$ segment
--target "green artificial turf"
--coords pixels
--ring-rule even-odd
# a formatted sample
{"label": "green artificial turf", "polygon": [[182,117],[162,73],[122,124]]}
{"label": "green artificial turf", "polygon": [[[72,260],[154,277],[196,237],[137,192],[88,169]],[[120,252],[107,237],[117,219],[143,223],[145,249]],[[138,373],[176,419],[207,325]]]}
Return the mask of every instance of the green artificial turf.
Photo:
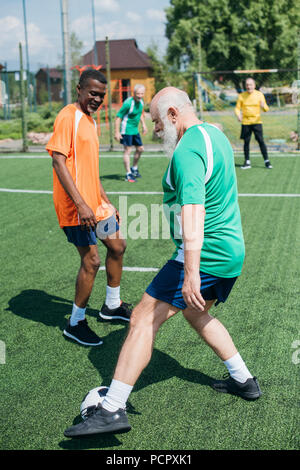
{"label": "green artificial turf", "polygon": [[[77,253],[58,226],[51,194],[0,192],[2,221],[0,226],[1,244],[0,339],[6,346],[5,364],[0,362],[0,449],[13,450],[30,449],[167,450],[252,450],[299,449],[299,393],[300,365],[293,362],[293,342],[300,339],[299,317],[300,305],[299,295],[300,197],[257,197],[256,194],[300,194],[300,157],[282,157],[272,158],[273,171],[265,170],[262,158],[253,158],[251,171],[241,171],[242,158],[235,158],[246,251],[244,269],[226,303],[213,308],[212,312],[228,329],[251,372],[258,377],[264,395],[257,402],[248,402],[234,396],[216,393],[209,386],[211,378],[221,378],[226,369],[222,363],[187,324],[180,313],[164,324],[158,334],[151,362],[139,379],[129,399],[128,417],[133,429],[127,434],[105,435],[83,440],[67,440],[63,434],[64,429],[79,419],[80,402],[87,391],[99,385],[109,385],[120,349],[129,326],[123,322],[110,323],[98,320],[98,312],[104,300],[106,282],[104,270],[98,273],[87,311],[88,324],[105,340],[99,348],[82,347],[61,336],[73,302],[75,279],[79,265]],[[134,186],[125,182],[122,158],[102,158],[100,165],[102,182],[107,191],[161,191],[161,176],[168,163],[166,158],[143,158],[140,165],[142,177]],[[9,159],[0,157],[0,188],[52,191],[51,159]],[[129,239],[123,266],[160,268],[172,254],[173,246],[169,239]],[[155,272],[123,272],[121,288],[122,298],[136,305]],[[149,215],[149,236],[151,205],[162,203],[160,195],[116,195],[109,196],[114,204],[126,201],[128,209],[134,204],[143,204]],[[105,257],[103,246],[98,245],[103,266]],[[137,212],[126,219],[129,225],[136,220]]]}

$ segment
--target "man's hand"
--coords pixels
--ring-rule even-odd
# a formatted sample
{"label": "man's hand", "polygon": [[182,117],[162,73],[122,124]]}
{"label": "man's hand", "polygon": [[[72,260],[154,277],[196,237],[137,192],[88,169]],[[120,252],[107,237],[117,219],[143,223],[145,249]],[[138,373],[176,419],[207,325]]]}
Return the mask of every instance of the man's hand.
{"label": "man's hand", "polygon": [[201,281],[199,272],[194,272],[196,273],[185,274],[184,281],[182,289],[182,292],[184,300],[187,305],[187,307],[192,308],[196,310],[204,311],[205,301],[202,296],[200,292]]}
{"label": "man's hand", "polygon": [[145,124],[143,127],[143,132],[142,130],[143,135],[147,134],[148,130]]}
{"label": "man's hand", "polygon": [[80,220],[82,230],[87,230],[89,233],[92,228],[93,232],[96,228],[97,222],[95,215],[91,209],[87,204],[83,203],[82,203],[77,206],[77,209]]}
{"label": "man's hand", "polygon": [[115,132],[115,136],[114,136],[116,141],[120,142],[120,141],[122,137],[120,133],[121,132]]}

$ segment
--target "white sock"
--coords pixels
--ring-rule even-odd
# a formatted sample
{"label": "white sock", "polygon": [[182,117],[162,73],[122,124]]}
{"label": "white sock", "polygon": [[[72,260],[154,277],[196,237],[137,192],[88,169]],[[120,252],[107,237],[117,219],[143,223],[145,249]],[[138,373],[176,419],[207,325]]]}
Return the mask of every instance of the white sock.
{"label": "white sock", "polygon": [[251,164],[250,160],[246,160],[245,162],[248,166],[248,163],[250,165]]}
{"label": "white sock", "polygon": [[133,386],[128,385],[120,381],[113,379],[110,386],[108,391],[102,404],[102,407],[107,410],[113,412],[120,408],[125,409],[128,398],[132,390]]}
{"label": "white sock", "polygon": [[114,287],[106,286],[106,298],[105,303],[110,309],[114,309],[119,307],[121,303],[120,296],[120,286],[116,287]]}
{"label": "white sock", "polygon": [[132,168],[133,170],[137,170],[138,168],[138,166],[133,166]]}
{"label": "white sock", "polygon": [[246,365],[238,352],[235,355],[226,361],[224,361],[225,366],[226,366],[231,377],[239,382],[244,383],[245,383],[248,378],[253,378]]}
{"label": "white sock", "polygon": [[85,314],[86,308],[82,308],[78,307],[74,302],[73,304],[72,313],[70,319],[70,324],[71,326],[75,326],[77,325],[79,321],[81,321],[85,319]]}

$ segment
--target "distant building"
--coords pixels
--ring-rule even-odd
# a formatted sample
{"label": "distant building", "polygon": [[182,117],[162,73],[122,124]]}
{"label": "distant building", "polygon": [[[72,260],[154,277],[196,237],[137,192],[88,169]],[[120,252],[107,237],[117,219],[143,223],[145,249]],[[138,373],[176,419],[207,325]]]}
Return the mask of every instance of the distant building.
{"label": "distant building", "polygon": [[62,101],[63,97],[63,71],[56,68],[42,68],[35,74],[36,82],[37,103],[42,104],[48,101],[48,87],[50,84],[51,101]]}
{"label": "distant building", "polygon": [[[152,65],[149,56],[138,48],[137,44],[135,39],[126,39],[122,40],[111,40],[109,41],[112,94],[112,102],[120,104],[129,96],[131,96],[135,85],[139,83],[145,85],[146,90],[144,99],[145,103],[149,103],[155,93],[155,80],[152,76]],[[106,75],[106,68],[105,41],[97,41],[96,44],[98,65],[102,65],[101,71]],[[81,58],[83,65],[92,65],[94,62],[94,50],[91,50]]]}

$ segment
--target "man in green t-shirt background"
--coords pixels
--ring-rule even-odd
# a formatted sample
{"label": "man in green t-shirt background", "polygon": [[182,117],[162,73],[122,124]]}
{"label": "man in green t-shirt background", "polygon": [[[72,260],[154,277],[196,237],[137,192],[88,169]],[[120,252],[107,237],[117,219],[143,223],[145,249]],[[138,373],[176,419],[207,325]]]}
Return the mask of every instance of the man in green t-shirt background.
{"label": "man in green t-shirt background", "polygon": [[[144,85],[138,84],[134,88],[134,92],[133,96],[126,99],[117,114],[115,122],[115,139],[124,146],[124,152],[123,157],[126,174],[125,180],[131,183],[136,182],[136,178],[141,177],[138,168],[138,163],[144,149],[142,141],[140,136],[138,127],[140,122],[142,123],[143,134],[147,134],[147,129],[143,113],[144,105],[143,97],[145,93],[145,89]],[[135,153],[133,159],[133,165],[130,167],[130,157],[132,149],[132,146],[135,146]]]}
{"label": "man in green t-shirt background", "polygon": [[[207,344],[223,362],[229,373],[229,378],[222,380],[213,379],[210,384],[215,391],[236,395],[247,400],[256,400],[262,395],[257,379],[253,377],[236,348],[229,333],[220,321],[210,314],[211,307],[225,301],[242,270],[245,252],[238,198],[233,152],[227,137],[215,126],[199,121],[187,93],[172,87],[167,87],[156,94],[151,103],[150,111],[156,134],[163,138],[165,151],[171,160],[163,178],[164,207],[170,222],[170,232],[175,245],[175,252],[151,282],[139,303],[132,312],[129,331],[120,353],[114,375],[106,396],[96,412],[86,420],[65,430],[65,437],[75,437],[110,432],[127,431],[131,429],[125,410],[127,401],[134,385],[150,361],[157,332],[163,323],[181,310],[185,318]],[[201,401],[201,394],[196,399],[196,407]]]}

